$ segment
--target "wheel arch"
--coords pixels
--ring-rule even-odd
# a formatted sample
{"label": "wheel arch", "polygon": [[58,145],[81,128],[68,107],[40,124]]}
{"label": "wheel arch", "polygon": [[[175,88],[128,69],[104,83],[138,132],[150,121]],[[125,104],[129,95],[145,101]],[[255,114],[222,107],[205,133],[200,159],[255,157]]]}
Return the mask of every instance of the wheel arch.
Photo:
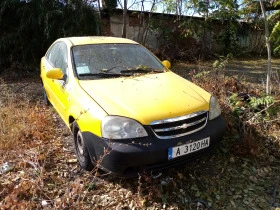
{"label": "wheel arch", "polygon": [[68,122],[70,130],[73,132],[73,125],[72,127],[73,124],[76,120],[71,114],[68,119]]}
{"label": "wheel arch", "polygon": [[75,106],[71,106],[68,111],[68,125],[71,131],[73,130],[73,124],[75,121],[78,125],[78,119],[80,115],[79,113],[81,112],[79,108],[80,107]]}

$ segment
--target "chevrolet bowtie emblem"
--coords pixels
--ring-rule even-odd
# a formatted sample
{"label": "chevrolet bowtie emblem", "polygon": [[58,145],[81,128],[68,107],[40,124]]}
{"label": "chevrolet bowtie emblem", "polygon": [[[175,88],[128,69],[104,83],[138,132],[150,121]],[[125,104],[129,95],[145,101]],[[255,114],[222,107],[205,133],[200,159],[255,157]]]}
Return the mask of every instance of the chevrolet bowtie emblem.
{"label": "chevrolet bowtie emblem", "polygon": [[185,122],[184,124],[180,126],[182,129],[185,129],[189,127]]}

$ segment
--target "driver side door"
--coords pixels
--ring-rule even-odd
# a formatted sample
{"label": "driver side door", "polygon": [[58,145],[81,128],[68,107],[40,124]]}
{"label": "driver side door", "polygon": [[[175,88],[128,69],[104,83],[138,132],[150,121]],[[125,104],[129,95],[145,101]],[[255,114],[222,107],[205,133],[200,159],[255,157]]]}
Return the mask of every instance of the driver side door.
{"label": "driver side door", "polygon": [[45,62],[45,67],[46,72],[51,69],[56,68],[60,68],[62,71],[64,75],[64,79],[60,80],[51,79],[47,78],[45,88],[48,95],[50,101],[56,110],[65,122],[67,119],[67,115],[68,97],[68,93],[66,89],[67,84],[68,80],[67,78],[68,76],[68,54],[67,45],[63,42],[58,42],[53,45],[53,46],[47,54]]}

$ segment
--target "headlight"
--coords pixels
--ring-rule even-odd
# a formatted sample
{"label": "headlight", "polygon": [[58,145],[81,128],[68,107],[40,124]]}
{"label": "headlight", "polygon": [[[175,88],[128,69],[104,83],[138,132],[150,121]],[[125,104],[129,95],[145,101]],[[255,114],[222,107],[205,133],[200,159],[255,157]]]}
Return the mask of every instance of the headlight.
{"label": "headlight", "polygon": [[210,103],[209,118],[209,120],[212,120],[221,115],[221,111],[218,100],[213,96],[211,96]]}
{"label": "headlight", "polygon": [[102,121],[102,135],[104,138],[113,139],[125,139],[132,138],[143,137],[148,135],[143,126],[135,120],[128,118],[116,116],[106,116]]}

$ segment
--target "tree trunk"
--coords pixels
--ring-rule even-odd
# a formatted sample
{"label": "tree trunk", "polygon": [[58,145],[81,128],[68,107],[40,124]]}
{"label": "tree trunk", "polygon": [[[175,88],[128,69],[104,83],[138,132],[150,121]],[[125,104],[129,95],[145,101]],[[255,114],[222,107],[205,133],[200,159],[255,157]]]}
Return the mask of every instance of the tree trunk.
{"label": "tree trunk", "polygon": [[208,30],[207,23],[209,15],[209,4],[210,4],[209,0],[207,0],[205,1],[207,5],[207,9],[204,20],[204,29],[203,34],[202,49],[202,55],[203,57],[207,55],[205,54],[208,54],[209,50],[207,49],[211,47],[209,46],[208,41]]}
{"label": "tree trunk", "polygon": [[101,9],[100,4],[100,0],[98,0],[98,10],[99,14],[100,28],[100,33],[98,34],[103,35],[102,21]]}
{"label": "tree trunk", "polygon": [[127,0],[124,0],[123,16],[123,21],[122,36],[124,38],[126,38],[126,30],[127,22],[126,24],[127,17],[126,19],[127,13]]}
{"label": "tree trunk", "polygon": [[260,4],[264,18],[265,28],[265,35],[267,50],[268,56],[267,73],[266,89],[266,93],[267,95],[271,94],[270,80],[271,72],[271,47],[269,37],[270,35],[268,27],[268,23],[266,15],[266,12],[264,7],[263,0],[260,0]]}

